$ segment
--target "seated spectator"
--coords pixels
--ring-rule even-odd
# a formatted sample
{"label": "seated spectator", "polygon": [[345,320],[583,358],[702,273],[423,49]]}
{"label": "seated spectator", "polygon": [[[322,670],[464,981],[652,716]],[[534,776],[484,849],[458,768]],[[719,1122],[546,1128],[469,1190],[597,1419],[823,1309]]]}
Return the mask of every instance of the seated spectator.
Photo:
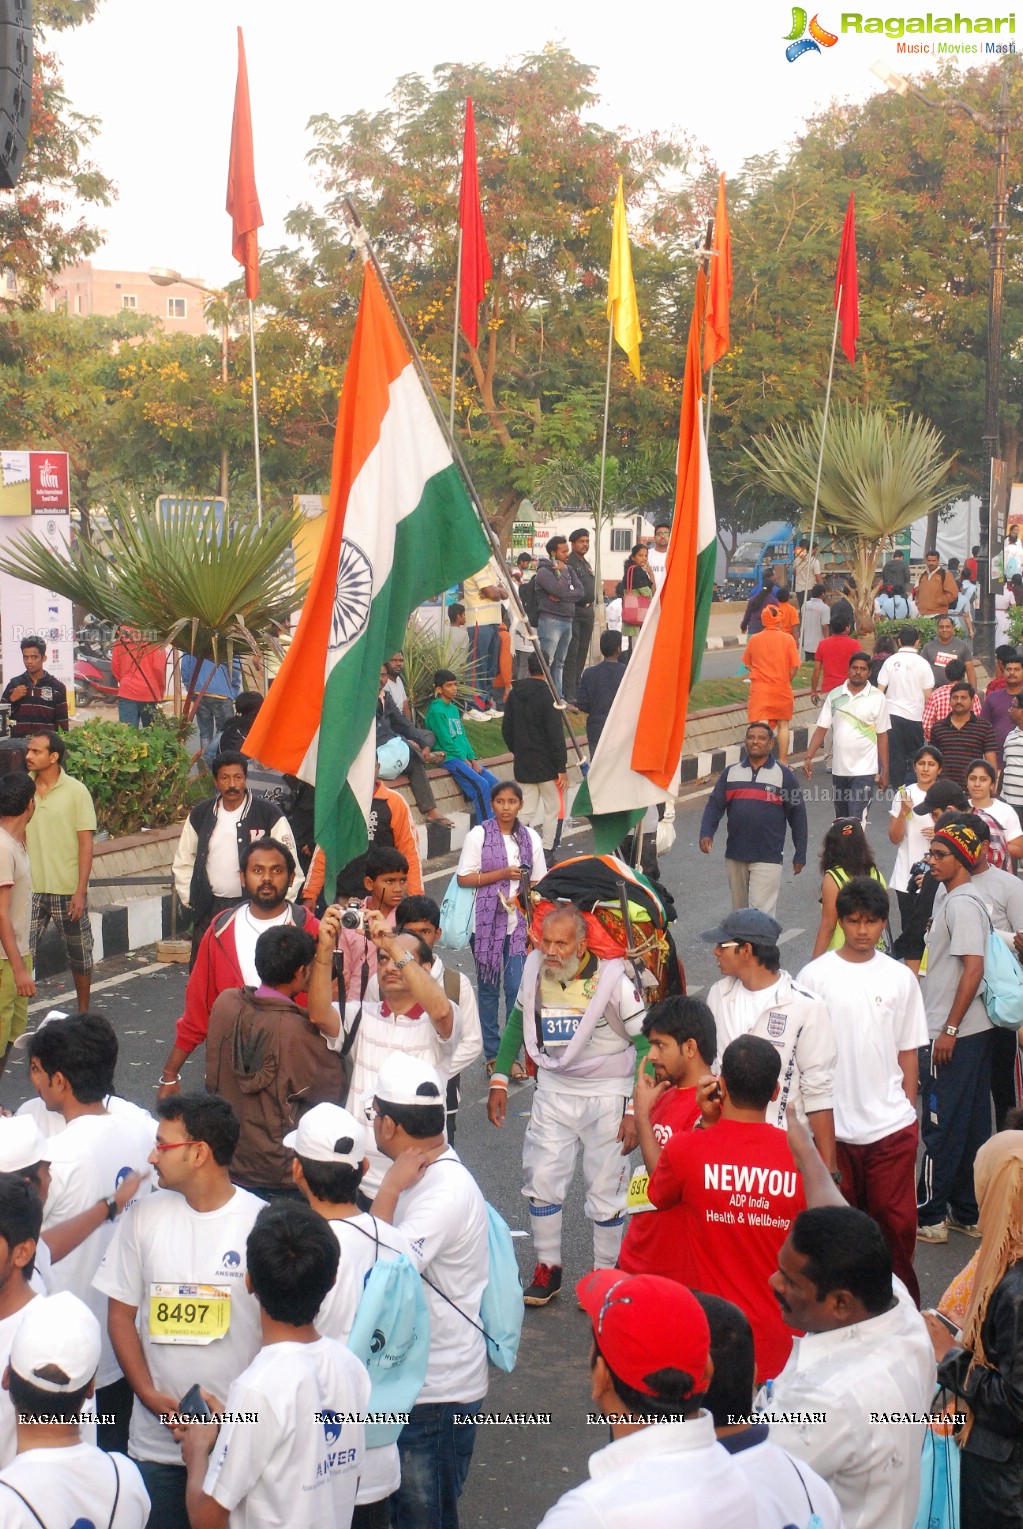
{"label": "seated spectator", "polygon": [[477,823],[482,823],[492,816],[489,793],[498,780],[477,759],[463,728],[461,714],[456,704],[458,682],[454,672],[441,668],[434,675],[435,696],[427,710],[424,720],[426,728],[434,734],[437,749],[443,754],[442,767],[450,773],[474,809]]}

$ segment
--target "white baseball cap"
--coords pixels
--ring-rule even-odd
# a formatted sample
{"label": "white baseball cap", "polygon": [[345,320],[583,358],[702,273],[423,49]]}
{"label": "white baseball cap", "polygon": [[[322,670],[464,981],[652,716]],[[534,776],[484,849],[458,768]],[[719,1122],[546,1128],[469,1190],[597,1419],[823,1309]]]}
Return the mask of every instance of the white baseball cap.
{"label": "white baseball cap", "polygon": [[15,1173],[33,1166],[37,1163],[52,1161],[48,1140],[43,1135],[31,1115],[0,1118],[0,1172]]}
{"label": "white baseball cap", "polygon": [[367,1154],[368,1146],[366,1129],[353,1115],[341,1107],[327,1103],[322,1103],[307,1111],[301,1118],[297,1129],[284,1136],[282,1144],[300,1157],[317,1162],[343,1164],[358,1168]]}
{"label": "white baseball cap", "polygon": [[65,1011],[53,1009],[45,1014],[34,1031],[25,1031],[11,1042],[11,1049],[17,1051],[25,1050],[33,1036],[53,1020],[66,1019],[70,1017]]}
{"label": "white baseball cap", "polygon": [[446,1090],[438,1073],[426,1063],[404,1053],[398,1053],[389,1057],[380,1068],[373,1091],[375,1096],[394,1105],[428,1107],[446,1104]]}
{"label": "white baseball cap", "polygon": [[10,1367],[22,1379],[44,1391],[56,1394],[75,1392],[87,1385],[97,1373],[101,1352],[101,1335],[98,1320],[81,1300],[69,1292],[61,1292],[49,1297],[33,1299],[26,1308],[13,1340],[10,1353]]}

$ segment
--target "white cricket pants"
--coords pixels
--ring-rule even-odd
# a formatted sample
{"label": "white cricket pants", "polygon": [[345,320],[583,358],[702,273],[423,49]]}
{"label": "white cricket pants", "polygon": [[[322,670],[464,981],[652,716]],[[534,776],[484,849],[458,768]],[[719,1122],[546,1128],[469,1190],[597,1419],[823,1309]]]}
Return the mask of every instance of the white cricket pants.
{"label": "white cricket pants", "polygon": [[574,1173],[578,1151],[581,1146],[585,1197],[585,1216],[593,1222],[606,1222],[624,1213],[630,1171],[628,1158],[621,1155],[621,1143],[616,1139],[628,1099],[625,1095],[588,1096],[537,1087],[523,1145],[523,1196],[540,1204],[563,1205]]}

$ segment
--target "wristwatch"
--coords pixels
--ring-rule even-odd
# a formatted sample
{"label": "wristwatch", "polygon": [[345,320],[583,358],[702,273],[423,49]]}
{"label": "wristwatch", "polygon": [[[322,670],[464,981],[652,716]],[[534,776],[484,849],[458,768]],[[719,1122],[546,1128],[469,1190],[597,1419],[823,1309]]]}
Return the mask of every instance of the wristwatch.
{"label": "wristwatch", "polygon": [[106,1210],[106,1220],[110,1222],[114,1221],[119,1213],[119,1209],[115,1197],[111,1196],[105,1200]]}
{"label": "wristwatch", "polygon": [[943,1033],[953,1038],[956,1038],[959,1028],[950,1024],[946,1024],[943,1028]]}
{"label": "wristwatch", "polygon": [[836,1169],[829,1172],[836,1186],[841,1186],[843,1176],[840,1169]]}
{"label": "wristwatch", "polygon": [[412,952],[406,952],[401,958],[393,962],[394,970],[401,970],[409,964],[413,962],[415,958]]}

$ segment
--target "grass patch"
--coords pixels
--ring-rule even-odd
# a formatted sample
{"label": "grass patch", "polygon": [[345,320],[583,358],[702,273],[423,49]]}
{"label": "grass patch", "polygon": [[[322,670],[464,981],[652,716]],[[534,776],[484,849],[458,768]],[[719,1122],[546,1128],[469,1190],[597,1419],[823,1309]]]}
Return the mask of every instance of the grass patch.
{"label": "grass patch", "polygon": [[[743,679],[735,677],[700,680],[692,689],[688,707],[688,713],[732,705],[745,704],[749,693],[749,686]],[[796,690],[809,688],[813,667],[812,663],[804,663],[795,676],[794,686]]]}

